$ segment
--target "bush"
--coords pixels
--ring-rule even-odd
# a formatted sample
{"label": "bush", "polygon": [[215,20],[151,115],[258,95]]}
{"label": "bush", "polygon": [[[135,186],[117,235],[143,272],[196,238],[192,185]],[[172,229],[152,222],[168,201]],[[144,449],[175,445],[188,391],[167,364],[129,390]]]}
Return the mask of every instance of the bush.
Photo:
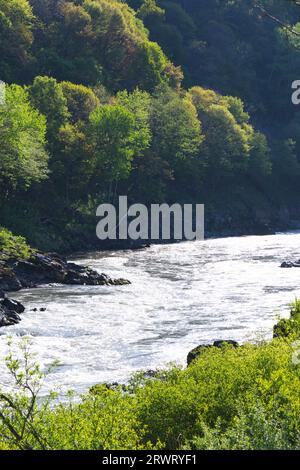
{"label": "bush", "polygon": [[[295,344],[293,339],[287,338],[278,338],[268,343],[247,344],[235,349],[229,346],[207,349],[185,370],[173,366],[149,379],[140,374],[135,375],[127,387],[96,386],[79,399],[70,394],[67,399],[58,404],[54,393],[44,400],[38,399],[44,377],[29,351],[27,342],[21,344],[22,355],[10,353],[5,361],[14,380],[17,392],[0,394],[0,447],[27,449],[97,449],[111,450],[122,449],[243,449],[300,449],[300,367],[293,361]],[[292,306],[292,320],[298,318],[299,302]]]}
{"label": "bush", "polygon": [[292,363],[292,347],[288,341],[281,339],[268,344],[248,345],[235,349],[229,347],[224,349],[212,348],[207,350],[184,371],[173,369],[165,381],[148,381],[145,385],[136,390],[137,408],[139,419],[147,429],[146,435],[149,440],[158,439],[171,449],[178,448],[181,443],[199,436],[203,438],[203,424],[213,431],[219,421],[223,433],[231,429],[241,413],[241,407],[245,415],[249,415],[249,410],[256,410],[261,402],[267,418],[273,419],[274,409],[279,413],[283,420],[289,418],[290,432],[294,437],[292,442],[296,445],[299,428],[300,401],[298,392],[300,384],[300,369]]}
{"label": "bush", "polygon": [[9,230],[0,227],[0,260],[4,260],[12,258],[28,259],[32,255],[33,251],[27,244],[25,239],[20,236],[14,236]]}
{"label": "bush", "polygon": [[292,338],[293,336],[296,340],[300,335],[300,301],[296,300],[294,304],[291,305],[291,317],[288,319],[284,319],[280,320],[278,324],[275,325],[274,330],[274,338],[282,338],[287,337]]}

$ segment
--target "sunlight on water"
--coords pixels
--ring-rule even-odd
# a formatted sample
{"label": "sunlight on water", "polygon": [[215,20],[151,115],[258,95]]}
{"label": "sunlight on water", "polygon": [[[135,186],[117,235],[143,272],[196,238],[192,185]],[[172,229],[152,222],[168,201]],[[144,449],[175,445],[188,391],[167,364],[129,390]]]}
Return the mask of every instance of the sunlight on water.
{"label": "sunlight on water", "polygon": [[[187,353],[197,345],[219,339],[234,339],[239,341],[272,337],[272,328],[278,317],[288,315],[288,305],[300,292],[300,269],[279,269],[282,260],[300,258],[299,233],[268,236],[219,239],[202,242],[190,242],[174,245],[154,246],[149,249],[137,251],[95,253],[87,254],[75,260],[114,277],[123,277],[132,281],[132,286],[110,287],[57,286],[46,287],[14,293],[13,297],[25,304],[27,308],[19,325],[0,329],[0,351],[2,358],[6,350],[6,334],[32,336],[39,359],[44,366],[57,358],[62,363],[48,378],[48,387],[53,388],[59,385],[81,392],[93,384],[104,381],[126,381],[132,372],[141,369],[157,368],[171,361],[185,364]],[[33,312],[32,308],[47,307],[45,312]],[[1,365],[0,372],[3,383],[7,377]]]}

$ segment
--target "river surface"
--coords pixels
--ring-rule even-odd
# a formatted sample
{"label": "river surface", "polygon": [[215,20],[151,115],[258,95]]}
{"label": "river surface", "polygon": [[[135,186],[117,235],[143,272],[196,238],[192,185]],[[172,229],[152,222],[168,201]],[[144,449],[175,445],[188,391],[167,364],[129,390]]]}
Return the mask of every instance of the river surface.
{"label": "river surface", "polygon": [[[19,336],[29,335],[33,340],[33,346],[42,365],[47,366],[54,360],[60,360],[60,365],[47,377],[47,387],[52,389],[60,385],[64,389],[73,389],[78,393],[85,391],[93,384],[105,381],[126,381],[133,372],[161,367],[170,362],[185,364],[187,353],[197,345],[219,339],[233,339],[242,342],[264,338],[271,338],[273,326],[279,317],[288,317],[288,304],[300,295],[300,269],[279,269],[283,259],[300,259],[300,233],[289,233],[270,236],[231,238],[155,246],[145,250],[116,252],[87,253],[73,260],[116,278],[123,277],[131,281],[132,285],[119,287],[50,286],[14,293],[13,297],[25,304],[27,308],[19,325],[0,329],[0,353],[3,358],[6,350],[6,335]],[[8,376],[0,365],[1,382],[7,382]],[[46,312],[35,312],[31,309],[46,307]]]}

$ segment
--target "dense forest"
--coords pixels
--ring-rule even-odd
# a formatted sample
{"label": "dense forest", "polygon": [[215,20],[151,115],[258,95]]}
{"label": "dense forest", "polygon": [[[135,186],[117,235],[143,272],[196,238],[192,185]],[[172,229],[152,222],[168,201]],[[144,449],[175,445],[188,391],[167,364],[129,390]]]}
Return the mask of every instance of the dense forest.
{"label": "dense forest", "polygon": [[[130,280],[116,280],[68,260],[55,253],[108,247],[96,239],[96,208],[102,203],[116,203],[119,195],[127,195],[131,203],[205,203],[207,235],[259,234],[300,225],[300,108],[292,103],[292,83],[300,77],[300,0],[0,0],[0,280],[0,327],[14,328],[25,308],[20,302],[8,298],[6,292],[48,284],[56,303],[52,310],[41,301],[33,308],[28,290],[29,316],[34,313],[34,329],[25,327],[7,340],[8,354],[0,356],[14,385],[10,391],[3,373],[0,395],[0,450],[163,450],[300,450],[299,348],[300,326],[300,300],[290,306],[290,318],[278,319],[269,342],[258,338],[250,344],[223,339],[196,347],[188,354],[187,367],[172,366],[134,374],[126,384],[104,383],[92,386],[81,396],[59,390],[42,392],[47,375],[59,368],[58,362],[40,364],[34,353],[41,337],[50,334],[51,344],[62,355],[67,347],[59,348],[58,337],[67,344],[69,335],[73,345],[56,380],[69,373],[70,356],[76,356],[75,343],[80,343],[82,353],[90,340],[97,346],[97,360],[106,347],[106,335],[125,349],[133,348],[131,322],[137,324],[140,291],[149,287],[154,298],[154,274],[165,290],[168,281],[174,285],[175,301],[179,304],[178,285],[183,283],[185,306],[178,305],[181,318],[194,308],[199,311],[188,319],[191,331],[203,336],[227,333],[243,324],[250,329],[251,299],[254,289],[253,277],[259,277],[259,297],[295,292],[299,281],[271,281],[262,266],[277,266],[280,255],[288,253],[276,239],[276,257],[270,243],[238,255],[223,256],[227,246],[221,244],[211,256],[213,264],[237,262],[233,268],[243,289],[242,298],[235,295],[233,283],[225,284],[226,270],[221,269],[221,287],[229,296],[222,297],[204,262],[195,279],[188,272],[198,270],[202,250],[177,264],[171,256],[167,259],[180,274],[176,278],[163,257],[147,271],[147,280],[128,295],[133,314],[128,320],[125,300],[115,302],[113,327],[89,337],[81,327],[92,312],[95,325],[102,324],[107,305],[96,286],[129,286]],[[158,348],[176,334],[182,342],[183,336],[176,330],[179,316],[171,317],[171,308],[158,304],[164,318],[164,329],[161,335],[155,309],[145,303],[142,321],[149,315],[160,343],[152,342],[150,328],[141,341]],[[57,324],[59,316],[67,327],[63,300],[69,295],[77,332],[63,335]],[[238,303],[237,322],[230,322],[213,308],[212,297],[226,310]],[[199,298],[185,299],[185,291],[199,290],[202,273],[205,285],[203,301],[211,311],[201,310]],[[55,285],[64,283],[77,288],[54,296]],[[129,330],[125,345],[112,328]],[[55,322],[55,332],[45,321],[47,309]],[[300,267],[300,261],[283,263],[282,268]],[[90,311],[85,298],[97,297]],[[20,283],[12,271],[25,276],[26,283]],[[201,315],[209,318],[200,331]],[[94,290],[85,290],[83,301],[78,286]],[[7,323],[7,312],[14,315],[12,323]],[[182,246],[172,245],[179,257]],[[235,252],[236,238],[228,251]],[[32,268],[39,282],[29,276]],[[256,271],[247,272],[251,261]],[[246,271],[250,283],[242,281]],[[40,333],[38,320],[45,322]],[[189,277],[180,277],[183,268]],[[35,339],[24,337],[24,330]],[[142,347],[137,354],[147,355]],[[125,357],[129,364],[134,354]],[[264,280],[257,273],[262,268]]]}
{"label": "dense forest", "polygon": [[126,1],[96,0],[0,0],[0,79],[7,84],[5,104],[0,106],[0,209],[1,225],[28,238],[33,245],[46,249],[71,250],[95,244],[95,208],[103,202],[114,202],[118,195],[127,194],[130,201],[144,203],[161,202],[206,203],[207,231],[257,232],[279,227],[296,217],[299,204],[298,183],[300,172],[300,114],[291,101],[291,83],[298,78],[299,63],[300,8],[291,1],[256,0],[130,0]]}

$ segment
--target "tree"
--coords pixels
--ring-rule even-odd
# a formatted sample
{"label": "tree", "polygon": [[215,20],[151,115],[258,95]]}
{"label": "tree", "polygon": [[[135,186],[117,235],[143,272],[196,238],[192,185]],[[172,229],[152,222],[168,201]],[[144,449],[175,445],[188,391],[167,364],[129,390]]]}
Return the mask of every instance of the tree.
{"label": "tree", "polygon": [[100,101],[93,91],[93,90],[82,85],[77,85],[70,82],[63,82],[61,83],[63,94],[67,101],[67,106],[73,122],[76,122],[80,120],[87,121],[92,111],[100,105]]}
{"label": "tree", "polygon": [[134,116],[134,123],[135,137],[133,143],[135,157],[143,157],[144,151],[150,147],[152,139],[152,135],[150,123],[151,103],[151,96],[147,92],[136,89],[131,93],[124,91],[117,93],[117,102]]}
{"label": "tree", "polygon": [[234,176],[240,172],[246,172],[248,165],[250,147],[246,131],[236,123],[234,117],[226,107],[221,105],[213,105],[206,111],[206,123],[204,128],[204,132],[206,137],[205,143],[208,154],[209,170],[213,190],[216,190],[218,185],[226,178]]}
{"label": "tree", "polygon": [[203,141],[203,136],[201,132],[201,124],[198,119],[196,109],[188,95],[181,97],[170,89],[162,88],[153,100],[152,115],[153,148],[155,152],[171,163],[174,168],[182,162],[186,161],[198,155],[201,144]]}
{"label": "tree", "polygon": [[30,53],[30,49],[33,39],[32,29],[34,18],[31,8],[27,0],[0,0],[0,67],[1,79],[8,82],[19,80],[24,80],[24,72],[31,59]]}
{"label": "tree", "polygon": [[250,115],[245,111],[243,102],[240,98],[229,96],[223,96],[211,90],[205,89],[201,87],[193,87],[189,92],[192,100],[197,109],[199,118],[203,121],[203,129],[205,136],[205,141],[204,146],[208,168],[209,179],[214,192],[220,184],[225,184],[228,178],[232,179],[240,175],[245,175],[250,174],[253,181],[259,181],[269,175],[272,169],[270,150],[266,137],[261,133],[256,131],[250,123]]}
{"label": "tree", "polygon": [[131,8],[125,3],[113,0],[86,0],[83,5],[84,9],[91,16],[91,38],[90,42],[93,55],[102,71],[103,80],[108,87],[114,90],[126,89],[133,90],[136,86],[149,91],[162,82],[169,82],[168,67],[169,61],[158,44],[149,41],[148,33],[143,24],[136,16]]}
{"label": "tree", "polygon": [[163,17],[164,15],[164,10],[157,5],[156,0],[144,0],[137,12],[138,17],[145,21],[146,18],[150,16],[152,17],[154,16]]}
{"label": "tree", "polygon": [[[155,94],[152,101],[151,126],[153,137],[150,154],[146,155],[154,164],[155,169],[161,168],[161,175],[151,174],[158,179],[154,184],[159,190],[158,194],[162,194],[162,190],[166,187],[166,182],[170,182],[169,189],[173,195],[174,192],[178,195],[176,198],[181,197],[188,192],[193,187],[196,191],[203,174],[204,163],[200,149],[203,143],[203,136],[201,127],[201,123],[198,118],[196,109],[188,95],[183,93],[183,96],[164,86],[158,89]],[[145,162],[142,167],[151,175],[150,167]]]}
{"label": "tree", "polygon": [[28,93],[22,88],[16,85],[6,86],[6,99],[4,104],[0,106],[0,190],[2,197],[9,197],[14,190],[19,189],[26,189],[34,182],[39,182],[47,177],[47,168],[48,156],[45,150],[45,145],[46,123],[45,118],[34,109],[32,107],[29,101]]}
{"label": "tree", "polygon": [[91,115],[88,134],[93,148],[94,162],[94,173],[91,183],[93,188],[97,191],[105,181],[109,183],[109,198],[111,195],[112,182],[116,184],[121,179],[127,177],[130,172],[132,159],[134,155],[135,121],[133,115],[123,107],[119,105],[106,105],[98,107]]}
{"label": "tree", "polygon": [[250,140],[250,151],[249,170],[250,174],[254,180],[258,181],[263,184],[267,176],[272,175],[272,164],[271,151],[266,136],[259,132],[253,132],[252,137]]}
{"label": "tree", "polygon": [[94,170],[92,152],[86,136],[84,127],[81,122],[74,124],[68,123],[64,126],[60,128],[58,136],[59,148],[59,152],[56,158],[56,171],[53,179],[56,191],[64,198],[67,206],[75,202],[83,199],[87,199],[88,193],[87,189]]}
{"label": "tree", "polygon": [[57,82],[54,78],[37,76],[34,80],[33,84],[29,87],[30,98],[33,106],[39,110],[39,112],[45,116],[47,121],[47,136],[50,147],[52,148],[57,136],[59,129],[68,121],[69,115],[67,104],[67,99],[64,95],[62,85]]}

